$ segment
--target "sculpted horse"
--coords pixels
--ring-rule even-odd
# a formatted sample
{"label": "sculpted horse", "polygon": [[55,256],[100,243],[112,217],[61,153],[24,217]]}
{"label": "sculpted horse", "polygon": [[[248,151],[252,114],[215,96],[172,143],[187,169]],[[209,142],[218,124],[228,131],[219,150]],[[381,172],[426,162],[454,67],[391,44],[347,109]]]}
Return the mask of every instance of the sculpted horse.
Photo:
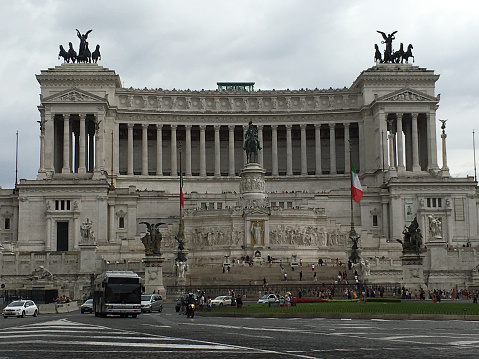
{"label": "sculpted horse", "polygon": [[401,62],[402,64],[404,59],[405,60],[407,64],[408,62],[409,57],[412,57],[414,63],[414,56],[412,54],[413,45],[411,44],[409,44],[407,50],[402,56]]}
{"label": "sculpted horse", "polygon": [[60,51],[58,57],[59,60],[61,56],[65,60],[63,61],[68,63],[70,60],[69,54],[68,53],[63,47],[63,45],[59,45]]}
{"label": "sculpted horse", "polygon": [[400,49],[392,54],[392,62],[399,63],[400,59],[401,61],[402,64],[402,58],[405,52],[404,53],[403,47],[403,43],[400,43]]}
{"label": "sculpted horse", "polygon": [[92,60],[93,63],[97,63],[98,60],[101,60],[100,47],[97,43],[95,51],[91,54]]}
{"label": "sculpted horse", "polygon": [[91,63],[91,59],[92,57],[91,52],[88,47],[88,42],[85,42],[84,48],[81,55],[79,54],[77,57],[78,64],[79,63]]}
{"label": "sculpted horse", "polygon": [[70,59],[70,61],[71,59],[74,64],[77,59],[77,54],[75,50],[74,51],[73,46],[71,42],[69,42],[69,46],[68,55]]}
{"label": "sculpted horse", "polygon": [[375,44],[375,56],[374,61],[377,63],[382,63],[382,57],[381,53],[377,44]]}

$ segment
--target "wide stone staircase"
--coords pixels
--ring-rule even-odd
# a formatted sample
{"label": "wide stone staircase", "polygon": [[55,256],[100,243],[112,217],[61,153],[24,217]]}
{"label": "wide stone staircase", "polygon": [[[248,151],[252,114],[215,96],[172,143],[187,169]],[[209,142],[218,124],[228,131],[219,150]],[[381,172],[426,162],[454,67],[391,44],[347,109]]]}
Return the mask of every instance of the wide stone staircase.
{"label": "wide stone staircase", "polygon": [[240,264],[231,265],[229,272],[219,264],[211,265],[208,264],[192,267],[187,279],[195,286],[230,285],[263,285],[265,279],[269,285],[284,284],[284,273],[287,273],[287,282],[295,282],[300,283],[300,272],[302,271],[302,284],[332,284],[337,278],[339,271],[343,272],[347,270],[348,280],[353,281],[353,272],[346,269],[347,265],[343,264],[339,266],[335,264],[331,264],[320,266],[315,262],[315,271],[318,278],[314,282],[314,273],[311,267],[311,263],[305,263],[301,266],[295,266],[294,270],[287,264],[284,265],[284,269],[282,272],[279,263],[274,263],[271,265],[263,263],[262,265],[256,264],[252,266]]}

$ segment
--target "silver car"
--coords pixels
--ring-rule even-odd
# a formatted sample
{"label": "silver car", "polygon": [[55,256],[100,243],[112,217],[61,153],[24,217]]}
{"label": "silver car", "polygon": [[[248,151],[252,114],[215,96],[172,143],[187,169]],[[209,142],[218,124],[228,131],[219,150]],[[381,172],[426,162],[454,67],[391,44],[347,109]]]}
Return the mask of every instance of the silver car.
{"label": "silver car", "polygon": [[24,317],[28,315],[36,317],[38,314],[38,307],[33,301],[29,300],[19,300],[11,302],[7,307],[4,308],[3,313],[4,318],[16,316],[17,317]]}
{"label": "silver car", "polygon": [[163,300],[161,295],[157,294],[143,294],[141,297],[141,311],[144,312],[150,312],[150,313],[154,311],[162,312],[163,308]]}

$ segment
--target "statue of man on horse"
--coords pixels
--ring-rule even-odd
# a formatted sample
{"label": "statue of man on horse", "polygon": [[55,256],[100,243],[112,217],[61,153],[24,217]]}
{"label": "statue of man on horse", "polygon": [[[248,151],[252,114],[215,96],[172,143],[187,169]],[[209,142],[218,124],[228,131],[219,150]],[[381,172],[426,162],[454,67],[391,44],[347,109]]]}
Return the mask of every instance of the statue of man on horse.
{"label": "statue of man on horse", "polygon": [[257,157],[258,151],[262,149],[258,137],[258,131],[257,129],[250,120],[249,126],[245,134],[244,149],[246,151],[247,159],[247,163],[257,162]]}

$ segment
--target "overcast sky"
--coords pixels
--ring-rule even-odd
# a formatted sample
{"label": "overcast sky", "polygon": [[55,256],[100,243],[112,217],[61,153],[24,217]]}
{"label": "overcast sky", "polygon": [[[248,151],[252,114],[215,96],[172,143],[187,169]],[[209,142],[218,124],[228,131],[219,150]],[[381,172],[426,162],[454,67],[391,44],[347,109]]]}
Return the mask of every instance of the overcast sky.
{"label": "overcast sky", "polygon": [[479,33],[479,1],[385,1],[259,0],[226,1],[96,0],[65,1],[59,0],[0,0],[0,118],[2,129],[0,133],[0,187],[13,189],[15,181],[15,133],[19,132],[19,178],[35,179],[39,165],[39,85],[35,77],[40,71],[62,64],[57,58],[59,43],[67,47],[70,41],[78,48],[77,28],[83,33],[92,28],[88,38],[91,50],[100,43],[102,58],[100,65],[116,71],[125,87],[175,89],[216,89],[216,81],[255,81],[255,89],[348,88],[361,71],[373,66],[374,44],[383,40],[376,30],[388,33],[398,30],[392,47],[397,48],[401,42],[414,45],[415,65],[433,70],[441,76],[436,85],[436,94],[442,94],[436,118],[447,119],[448,162],[452,176],[474,175],[472,131],[479,132],[479,45],[476,37]]}

